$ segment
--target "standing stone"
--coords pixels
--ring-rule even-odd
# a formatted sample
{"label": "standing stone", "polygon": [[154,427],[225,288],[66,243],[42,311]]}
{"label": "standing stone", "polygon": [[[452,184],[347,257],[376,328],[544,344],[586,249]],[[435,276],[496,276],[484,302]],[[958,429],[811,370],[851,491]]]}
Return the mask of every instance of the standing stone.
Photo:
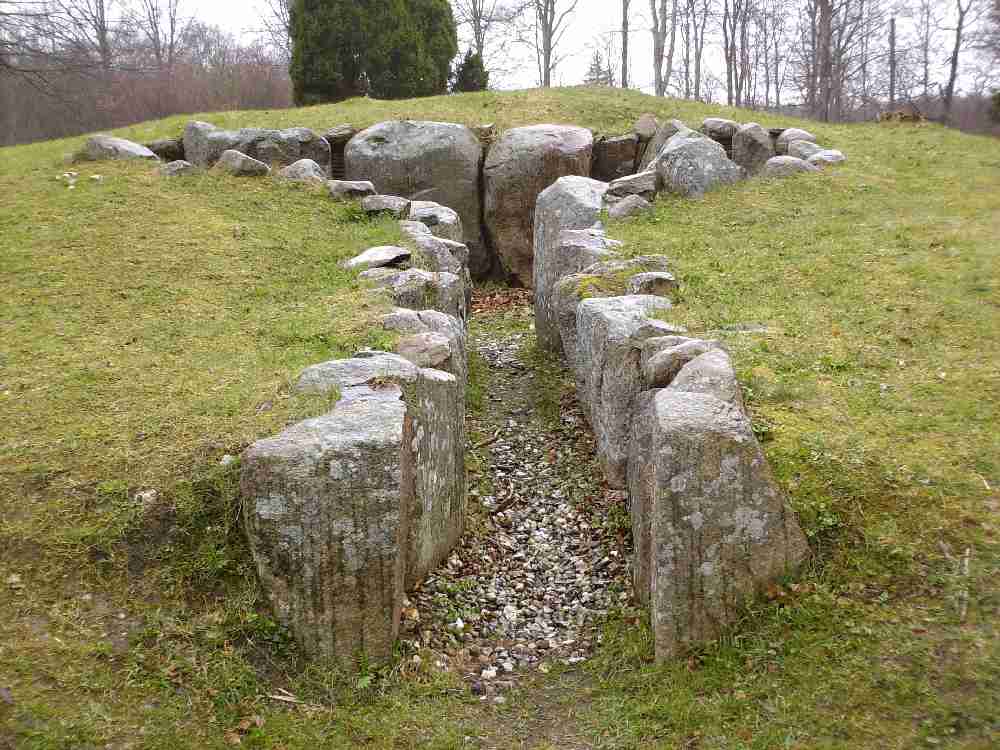
{"label": "standing stone", "polygon": [[606,182],[610,182],[615,179],[632,174],[635,167],[639,142],[638,137],[634,134],[610,138],[602,137],[594,143],[591,176],[595,179]]}
{"label": "standing stone", "polygon": [[398,397],[372,397],[339,404],[327,415],[292,426],[276,437],[257,442],[244,452],[241,464],[241,489],[245,525],[261,584],[278,621],[287,627],[307,654],[352,664],[359,654],[376,661],[389,660],[398,631],[408,530],[407,512],[412,502],[413,468],[402,449],[406,406]]}
{"label": "standing stone", "polygon": [[777,156],[768,160],[761,174],[766,178],[782,178],[792,176],[799,173],[818,172],[819,168],[807,162],[802,159],[790,156]]}
{"label": "standing stone", "polygon": [[652,139],[649,140],[637,165],[636,172],[644,172],[653,168],[658,157],[670,139],[679,132],[685,132],[690,130],[682,121],[674,119],[660,125]]}
{"label": "standing stone", "polygon": [[748,175],[755,175],[762,171],[768,159],[774,156],[774,150],[769,132],[757,123],[747,123],[739,128],[733,138],[733,161],[744,169]]}
{"label": "standing stone", "polygon": [[645,113],[639,117],[633,127],[633,130],[642,143],[650,140],[656,133],[660,125],[656,116],[650,113]]}
{"label": "standing stone", "polygon": [[789,128],[782,131],[775,140],[775,150],[777,155],[786,155],[789,144],[795,141],[806,141],[815,143],[817,139],[812,133],[798,128]]}
{"label": "standing stone", "polygon": [[717,187],[735,183],[743,177],[743,170],[728,158],[723,147],[715,141],[693,131],[684,131],[671,138],[657,159],[656,169],[666,189],[670,192],[693,198],[703,198],[705,193]]}
{"label": "standing stone", "polygon": [[396,306],[418,310],[436,310],[446,313],[464,321],[467,316],[466,294],[465,285],[461,277],[451,273],[436,273],[414,268],[403,271],[394,271],[390,269],[378,268],[362,273],[360,277],[373,281],[377,287],[385,288]]}
{"label": "standing stone", "polygon": [[193,121],[187,124],[183,137],[185,158],[196,166],[207,167],[214,165],[226,150],[235,150],[268,164],[288,166],[301,159],[311,159],[327,171],[330,165],[330,148],[326,140],[307,128],[291,128],[284,130],[249,128],[232,131],[221,129],[209,123]]}
{"label": "standing stone", "polygon": [[532,285],[532,262],[534,251],[535,206],[540,193],[561,177],[568,175],[590,175],[593,141],[590,131],[576,127],[549,125],[536,125],[507,130],[490,150],[484,165],[485,197],[484,213],[486,228],[504,271],[525,287]]}
{"label": "standing stone", "polygon": [[493,270],[493,260],[483,241],[480,214],[480,170],[483,154],[481,142],[469,128],[457,124],[433,122],[392,121],[377,124],[355,135],[345,148],[346,175],[348,179],[370,180],[380,192],[401,195],[415,201],[434,201],[452,209],[461,217],[462,236],[449,238],[466,243],[470,249],[470,264],[474,276],[486,276]]}
{"label": "standing stone", "polygon": [[362,199],[361,204],[361,208],[368,214],[372,215],[383,214],[389,214],[397,218],[402,218],[408,216],[410,208],[410,200],[402,197],[389,195],[371,195]]}
{"label": "standing stone", "polygon": [[580,230],[590,228],[599,220],[607,184],[589,178],[577,176],[567,176],[559,179],[539,195],[535,209],[533,235],[534,248],[529,268],[533,274],[527,283],[536,290],[536,299],[541,285],[543,296],[559,276],[579,270],[584,266],[560,269],[558,265],[563,259],[553,262],[551,258],[560,241],[560,235],[566,230]]}
{"label": "standing stone", "polygon": [[[565,230],[560,232],[555,240],[541,243],[534,267],[534,318],[538,346],[547,351],[564,354],[558,322],[558,315],[554,293],[557,282],[562,278],[579,272],[606,257],[615,254],[615,250],[620,244],[607,238],[601,230]],[[575,302],[572,314],[575,328]]]}
{"label": "standing stone", "polygon": [[158,160],[157,155],[145,146],[128,140],[103,134],[99,134],[89,138],[81,152],[77,154],[76,159],[83,161],[129,160]]}
{"label": "standing stone", "polygon": [[670,309],[671,302],[652,295],[584,299],[577,307],[577,341],[578,353],[575,364],[578,396],[595,434],[598,454],[609,484],[617,489],[625,486],[629,439],[634,401],[644,387],[641,365],[641,344],[646,339],[669,334],[674,330],[668,323],[647,317],[656,311]]}
{"label": "standing stone", "polygon": [[[736,620],[746,603],[773,581],[793,571],[808,556],[808,546],[793,513],[788,509],[742,408],[708,393],[683,391],[672,387],[640,395],[630,446],[629,481],[638,564],[648,569],[649,593],[639,597],[650,602],[657,660],[664,661],[682,652],[686,647],[714,639]],[[644,572],[636,568],[637,590],[642,584]]]}

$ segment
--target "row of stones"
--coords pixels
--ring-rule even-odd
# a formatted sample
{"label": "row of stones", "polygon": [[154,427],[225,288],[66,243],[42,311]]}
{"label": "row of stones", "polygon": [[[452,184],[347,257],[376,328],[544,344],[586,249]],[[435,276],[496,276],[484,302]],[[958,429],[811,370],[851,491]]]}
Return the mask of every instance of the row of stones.
{"label": "row of stones", "polygon": [[[358,180],[370,181],[371,189],[416,201],[432,201],[452,207],[461,219],[464,233],[458,239],[470,248],[470,271],[476,279],[500,273],[528,287],[532,281],[534,210],[537,196],[557,179],[565,175],[591,176],[616,183],[624,177],[625,183],[609,192],[609,205],[616,214],[638,209],[660,190],[697,198],[712,188],[754,175],[777,176],[816,170],[817,166],[843,161],[843,153],[817,147],[815,136],[798,128],[768,131],[758,125],[708,117],[696,132],[675,119],[661,124],[653,115],[643,115],[628,135],[595,140],[591,131],[579,127],[542,125],[513,128],[499,135],[489,128],[472,129],[452,123],[397,121],[379,123],[359,133],[349,126],[338,126],[323,137],[307,129],[226,131],[201,121],[188,123],[183,139],[150,144],[164,160],[181,154],[189,161],[169,164],[168,173],[217,164],[235,174],[268,174],[270,163],[286,165],[279,175],[291,179],[323,179],[330,176],[332,153],[342,151],[346,183],[331,183],[331,192],[354,190]],[[612,206],[624,198],[625,206]]]}
{"label": "row of stones", "polygon": [[[361,656],[376,661],[390,658],[397,637],[404,596],[443,562],[458,543],[465,528],[466,488],[465,460],[466,316],[468,288],[467,247],[445,237],[435,237],[434,212],[422,214],[431,225],[408,219],[400,222],[411,248],[395,248],[396,255],[374,247],[344,265],[385,272],[376,281],[397,307],[381,321],[385,329],[401,334],[393,353],[365,351],[350,359],[325,362],[305,369],[294,387],[300,392],[337,395],[338,401],[329,413],[293,426],[248,448],[242,456],[241,479],[245,525],[261,583],[275,614],[308,654],[350,662]],[[383,267],[405,263],[406,269]]]}
{"label": "row of stones", "polygon": [[600,459],[610,486],[628,489],[635,549],[634,578],[636,598],[650,606],[657,659],[667,659],[688,645],[714,639],[735,620],[746,601],[773,580],[795,569],[809,553],[805,538],[776,483],[752,429],[730,357],[718,341],[688,338],[684,331],[655,317],[672,306],[666,296],[677,285],[662,255],[626,259],[597,223],[608,185],[583,178],[565,176],[541,194],[535,216],[535,324],[540,346],[565,358],[574,373],[578,396],[596,439]]}

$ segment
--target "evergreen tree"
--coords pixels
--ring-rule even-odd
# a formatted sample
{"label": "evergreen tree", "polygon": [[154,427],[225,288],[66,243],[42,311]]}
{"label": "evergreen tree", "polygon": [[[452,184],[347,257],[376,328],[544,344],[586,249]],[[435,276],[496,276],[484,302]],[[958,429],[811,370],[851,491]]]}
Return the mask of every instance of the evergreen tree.
{"label": "evergreen tree", "polygon": [[452,87],[452,92],[466,92],[483,91],[487,89],[489,84],[489,72],[486,70],[481,56],[469,48],[462,62],[457,66]]}
{"label": "evergreen tree", "polygon": [[368,93],[376,98],[389,99],[434,95],[446,92],[451,62],[457,52],[457,33],[448,0],[293,0],[290,9],[292,56],[290,71],[296,104],[303,105],[340,100]]}
{"label": "evergreen tree", "polygon": [[609,66],[606,66],[600,51],[595,49],[593,53],[593,57],[584,80],[585,85],[614,86],[614,78]]}

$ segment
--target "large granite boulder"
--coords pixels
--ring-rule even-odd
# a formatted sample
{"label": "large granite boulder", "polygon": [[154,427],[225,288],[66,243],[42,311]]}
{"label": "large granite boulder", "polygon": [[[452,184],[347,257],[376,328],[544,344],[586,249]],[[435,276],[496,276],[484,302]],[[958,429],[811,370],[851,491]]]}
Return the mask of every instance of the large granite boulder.
{"label": "large granite boulder", "polygon": [[245,527],[263,591],[278,621],[287,627],[306,654],[352,663],[359,655],[378,662],[390,659],[399,625],[406,557],[408,515],[413,492],[412,457],[403,450],[406,407],[398,392],[343,402],[324,416],[297,424],[275,437],[259,441],[243,452],[241,467],[241,489]]}
{"label": "large granite boulder", "polygon": [[327,181],[327,176],[325,170],[317,163],[311,159],[301,159],[290,165],[279,170],[278,175],[279,178],[289,181],[310,183],[320,185]]}
{"label": "large granite boulder", "polygon": [[80,161],[134,160],[158,160],[157,155],[145,146],[125,139],[103,134],[98,134],[89,138],[80,152],[76,155],[76,159]]}
{"label": "large granite boulder", "polygon": [[807,160],[812,156],[825,150],[815,143],[803,140],[797,140],[788,143],[786,149],[787,155],[801,159]]}
{"label": "large granite boulder", "polygon": [[728,158],[724,148],[717,142],[701,134],[688,130],[679,132],[670,139],[656,161],[656,170],[666,190],[686,197],[701,198],[710,190],[739,181],[744,175],[743,169]]}
{"label": "large granite boulder", "polygon": [[603,137],[594,142],[591,175],[594,179],[607,182],[632,174],[635,170],[639,140],[636,134],[614,137]]}
{"label": "large granite boulder", "polygon": [[417,311],[405,308],[396,308],[393,312],[385,316],[382,321],[384,329],[402,334],[401,342],[406,338],[428,334],[441,336],[448,341],[449,356],[446,360],[436,362],[433,368],[454,374],[462,386],[467,383],[468,366],[467,361],[467,334],[463,322],[453,316],[434,310]]}
{"label": "large granite boulder", "polygon": [[782,178],[792,176],[801,173],[819,172],[819,168],[802,159],[787,155],[773,157],[767,161],[760,175],[766,178]]}
{"label": "large granite boulder", "polygon": [[654,169],[643,172],[619,178],[610,183],[605,196],[606,203],[614,203],[629,196],[637,195],[649,201],[655,197],[658,187],[658,177]]}
{"label": "large granite boulder", "polygon": [[578,396],[593,429],[597,443],[597,452],[610,486],[618,488],[625,487],[629,439],[635,398],[645,389],[641,365],[641,346],[645,339],[667,335],[676,330],[667,323],[649,318],[655,311],[670,309],[671,303],[660,296],[632,296],[584,299],[577,307],[577,356],[574,362]]}
{"label": "large granite boulder", "polygon": [[312,159],[325,170],[330,170],[330,148],[327,141],[311,130],[304,128],[291,128],[283,130],[248,128],[235,131],[224,130],[206,122],[192,121],[186,126],[183,139],[185,158],[196,166],[208,167],[214,165],[226,150],[236,150],[269,165],[288,166],[302,159]]}
{"label": "large granite boulder", "polygon": [[743,409],[708,392],[682,390],[684,383],[638,396],[629,451],[629,491],[636,551],[636,590],[640,599],[650,603],[657,660],[663,661],[682,652],[686,647],[714,639],[737,620],[748,601],[776,579],[793,571],[808,556],[808,547],[799,525],[779,490]]}
{"label": "large granite boulder", "polygon": [[711,117],[703,120],[702,124],[700,128],[700,132],[716,141],[727,142],[732,140],[740,126],[737,122],[728,119]]}
{"label": "large granite boulder", "polygon": [[462,236],[449,237],[469,245],[471,270],[475,276],[486,276],[493,270],[493,261],[483,240],[480,216],[480,170],[483,154],[481,142],[469,128],[457,124],[434,122],[392,121],[377,124],[355,135],[345,147],[346,177],[350,179],[371,181],[379,192],[400,195],[415,201],[433,201],[454,210],[461,219]]}
{"label": "large granite boulder", "polygon": [[[562,265],[573,251],[567,248],[560,250],[560,236],[566,230],[580,230],[590,228],[599,220],[607,184],[589,178],[577,176],[567,176],[559,179],[538,196],[534,215],[532,274],[530,285],[535,289],[536,309],[536,327],[540,322],[543,328],[547,328],[545,315],[538,319],[538,301],[545,298],[559,276],[574,272],[594,262],[586,253],[579,256],[579,260],[590,260],[584,265]],[[539,328],[541,346],[548,348],[550,343]]]}
{"label": "large granite boulder", "polygon": [[646,144],[635,171],[639,173],[654,169],[656,160],[671,138],[679,132],[685,132],[690,129],[681,121],[675,119],[659,125],[654,135]]}
{"label": "large granite boulder", "polygon": [[775,140],[775,150],[777,155],[787,155],[789,145],[796,141],[816,142],[816,136],[809,132],[798,128],[789,128],[782,131]]}
{"label": "large granite boulder", "polygon": [[[602,230],[562,230],[554,242],[542,243],[536,256],[534,268],[534,308],[535,330],[539,347],[554,353],[563,354],[564,350],[558,322],[558,309],[556,305],[555,288],[560,279],[578,273],[602,259],[614,255],[619,243],[608,239]],[[575,334],[575,308],[578,298],[572,304],[572,309],[568,311],[572,318]],[[572,351],[564,354],[569,358]]]}
{"label": "large granite boulder", "polygon": [[534,246],[535,206],[539,194],[561,177],[569,175],[585,176],[590,174],[592,157],[593,139],[591,132],[582,128],[556,125],[536,125],[507,130],[488,152],[484,167],[485,197],[484,214],[486,229],[504,271],[524,286],[531,286]]}
{"label": "large granite boulder", "polygon": [[755,175],[762,171],[767,161],[775,155],[771,137],[768,131],[756,123],[746,123],[738,129],[733,137],[733,161],[744,169],[748,175]]}

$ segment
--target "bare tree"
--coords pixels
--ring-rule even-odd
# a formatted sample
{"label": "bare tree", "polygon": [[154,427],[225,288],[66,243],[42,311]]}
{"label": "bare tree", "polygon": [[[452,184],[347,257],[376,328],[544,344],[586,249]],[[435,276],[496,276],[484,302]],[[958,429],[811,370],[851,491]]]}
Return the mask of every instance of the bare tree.
{"label": "bare tree", "polygon": [[136,21],[136,26],[145,38],[153,56],[157,69],[169,73],[173,69],[183,31],[183,22],[180,15],[181,0],[139,0]]}
{"label": "bare tree", "polygon": [[291,41],[290,8],[292,0],[264,0],[261,19],[264,34],[275,51],[286,61],[291,61]]}
{"label": "bare tree", "polygon": [[553,72],[566,55],[559,55],[560,45],[569,26],[568,19],[576,9],[580,0],[532,0],[531,7],[534,13],[533,38],[528,38],[527,42],[533,49],[536,55],[539,85],[546,88],[551,86]]}
{"label": "bare tree", "polygon": [[678,0],[672,0],[668,13],[668,0],[649,0],[651,19],[651,31],[653,38],[653,62],[655,95],[665,97],[668,84],[672,76],[678,21]]}
{"label": "bare tree", "polygon": [[954,97],[960,62],[960,54],[968,45],[969,41],[967,33],[982,8],[981,0],[963,0],[955,0],[955,15],[954,40],[951,55],[949,59],[949,76],[947,84],[942,93],[944,118],[946,122],[951,120]]}

